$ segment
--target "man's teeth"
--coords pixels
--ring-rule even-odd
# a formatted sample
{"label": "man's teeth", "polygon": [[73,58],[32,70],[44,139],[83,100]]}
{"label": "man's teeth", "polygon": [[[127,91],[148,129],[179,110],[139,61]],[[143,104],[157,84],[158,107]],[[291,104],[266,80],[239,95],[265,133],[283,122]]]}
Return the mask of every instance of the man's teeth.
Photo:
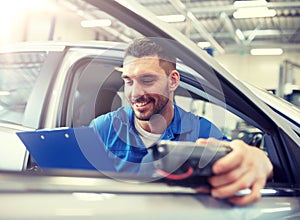
{"label": "man's teeth", "polygon": [[147,104],[147,102],[141,102],[140,103],[136,103],[134,104],[138,107],[141,107]]}

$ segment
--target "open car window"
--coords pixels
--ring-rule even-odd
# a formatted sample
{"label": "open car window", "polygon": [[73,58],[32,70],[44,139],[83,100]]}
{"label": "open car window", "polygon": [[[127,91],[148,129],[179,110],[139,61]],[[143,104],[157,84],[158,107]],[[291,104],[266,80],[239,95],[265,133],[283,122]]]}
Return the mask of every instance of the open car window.
{"label": "open car window", "polygon": [[238,139],[245,141],[247,144],[258,147],[264,149],[263,142],[263,133],[261,130],[250,124],[238,116],[227,110],[213,103],[200,99],[195,99],[195,98],[178,95],[176,95],[175,100],[176,104],[183,108],[185,110],[199,116],[207,119],[212,122],[231,140]]}
{"label": "open car window", "polygon": [[[83,58],[75,64],[69,73],[70,77],[69,85],[65,87],[69,89],[66,96],[69,97],[68,101],[64,107],[67,109],[64,124],[71,127],[86,126],[97,116],[108,113],[128,104],[123,91],[123,83],[119,69],[122,64],[121,60],[113,60],[100,56],[88,57]],[[263,148],[263,132],[256,126],[242,118],[242,113],[236,114],[226,109],[227,105],[220,100],[208,94],[201,86],[205,84],[208,88],[209,84],[205,79],[198,76],[200,87],[192,87],[183,80],[188,76],[194,78],[197,74],[180,62],[179,66],[183,81],[182,80],[179,87],[175,93],[174,102],[180,107],[187,111],[208,119],[212,122],[230,139],[242,139],[248,144]],[[189,72],[182,72],[182,69],[191,71]],[[215,88],[210,84],[211,89]]]}

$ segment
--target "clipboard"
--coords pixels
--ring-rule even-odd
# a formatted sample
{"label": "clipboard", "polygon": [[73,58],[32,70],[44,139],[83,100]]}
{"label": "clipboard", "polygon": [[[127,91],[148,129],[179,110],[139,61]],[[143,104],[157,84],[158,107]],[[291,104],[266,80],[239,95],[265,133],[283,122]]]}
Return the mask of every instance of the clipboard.
{"label": "clipboard", "polygon": [[17,132],[18,137],[19,137],[32,157],[41,169],[74,169],[89,170],[108,171],[110,172],[115,171],[113,164],[113,160],[109,157],[105,149],[105,146],[98,135],[94,132],[93,128],[87,127],[77,127],[73,128],[62,128],[47,130],[41,129],[41,130]]}

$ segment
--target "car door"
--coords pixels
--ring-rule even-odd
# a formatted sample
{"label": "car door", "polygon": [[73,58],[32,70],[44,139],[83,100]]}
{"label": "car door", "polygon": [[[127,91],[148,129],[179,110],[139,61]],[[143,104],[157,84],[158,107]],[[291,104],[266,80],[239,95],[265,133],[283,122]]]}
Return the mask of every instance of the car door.
{"label": "car door", "polygon": [[294,187],[300,185],[300,177],[297,172],[300,168],[300,149],[299,126],[299,122],[295,121],[292,126],[287,118],[283,115],[278,114],[271,108],[251,91],[240,81],[221,66],[209,55],[202,50],[180,33],[157,19],[140,5],[132,1],[104,2],[88,0],[86,1],[91,4],[121,20],[130,27],[134,28],[146,37],[151,37],[168,49],[171,53],[176,54],[181,61],[195,72],[195,74],[183,74],[182,81],[186,89],[190,90],[193,94],[200,96],[213,104],[217,104],[227,110],[237,115],[249,124],[262,132],[263,136],[264,147],[274,166],[274,176],[273,183],[282,184],[293,192],[290,196],[294,195]]}
{"label": "car door", "polygon": [[[208,82],[208,86],[204,83],[200,83],[193,79],[188,79],[188,83],[196,87],[200,85],[208,95],[211,95],[219,100],[227,106],[232,108],[232,110],[239,111],[244,117],[256,122],[263,128],[266,134],[270,134],[266,140],[274,146],[270,149],[269,155],[273,162],[278,168],[274,171],[279,172],[279,178],[291,180],[289,181],[300,183],[300,176],[296,174],[300,167],[300,157],[295,157],[300,153],[299,149],[300,143],[299,135],[289,126],[285,123],[283,119],[274,113],[274,111],[258,98],[241,82],[220,65],[209,55],[196,46],[189,40],[179,32],[159,20],[141,6],[133,1],[127,2],[123,1],[113,2],[88,1],[87,2],[105,11],[146,36],[155,38],[158,42],[162,39],[162,46],[166,47],[171,53],[176,54],[183,63],[191,68]],[[118,9],[123,6],[122,12]],[[214,88],[212,91],[210,87]]]}

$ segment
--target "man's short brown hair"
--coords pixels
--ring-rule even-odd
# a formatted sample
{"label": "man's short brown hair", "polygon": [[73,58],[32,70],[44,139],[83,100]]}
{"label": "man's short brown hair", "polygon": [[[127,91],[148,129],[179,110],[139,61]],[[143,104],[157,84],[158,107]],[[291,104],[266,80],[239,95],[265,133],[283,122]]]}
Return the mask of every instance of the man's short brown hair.
{"label": "man's short brown hair", "polygon": [[[160,60],[160,65],[165,71],[168,75],[171,71],[176,69],[176,57],[175,57],[171,55],[161,46],[155,42],[154,43],[155,39],[143,38],[139,38],[135,40],[134,40],[125,51],[124,60],[127,56],[131,56],[139,58],[149,56],[158,56]],[[163,44],[163,40],[160,39],[159,42]]]}

